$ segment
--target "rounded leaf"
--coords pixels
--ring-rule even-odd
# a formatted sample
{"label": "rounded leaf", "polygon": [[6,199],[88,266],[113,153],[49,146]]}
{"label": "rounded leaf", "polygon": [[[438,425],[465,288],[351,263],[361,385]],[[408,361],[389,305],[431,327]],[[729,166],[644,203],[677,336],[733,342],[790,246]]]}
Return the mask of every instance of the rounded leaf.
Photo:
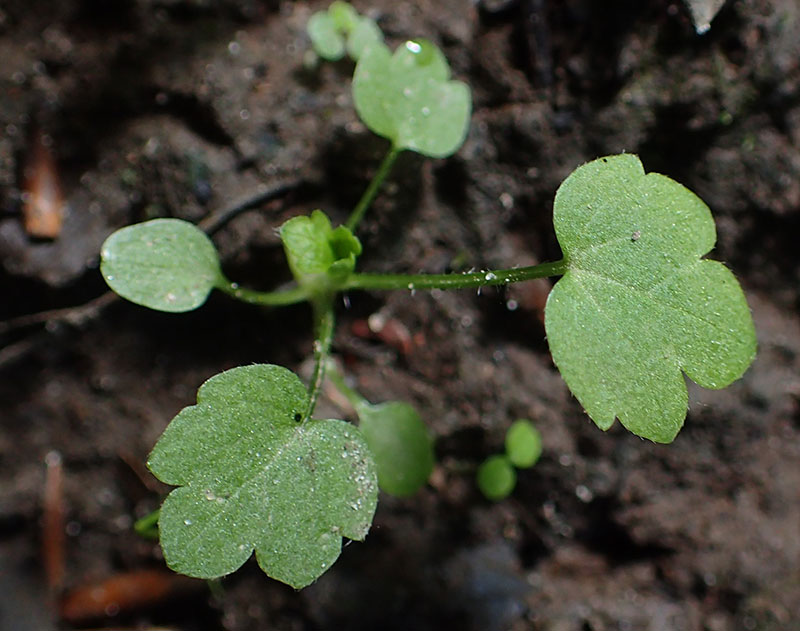
{"label": "rounded leaf", "polygon": [[487,499],[496,501],[503,499],[511,494],[516,484],[516,473],[508,458],[504,455],[494,455],[485,460],[478,469],[477,474],[477,483],[481,491]]}
{"label": "rounded leaf", "polygon": [[372,405],[364,403],[357,406],[361,432],[374,458],[377,467],[379,487],[385,492],[397,496],[408,496],[413,494],[427,482],[434,465],[434,456],[432,440],[423,422],[412,406],[403,402],[387,402],[382,404]]}
{"label": "rounded leaf", "polygon": [[709,208],[689,190],[665,176],[646,172],[635,155],[616,155],[596,160],[577,169],[562,183],[555,198],[554,225],[568,269],[549,295],[545,312],[546,333],[553,359],[574,395],[599,427],[607,430],[617,417],[632,433],[663,444],[673,441],[687,414],[688,395],[682,372],[704,388],[723,388],[742,375],[755,357],[756,339],[751,315],[741,288],[732,273],[719,262],[701,259],[713,246],[717,236]]}
{"label": "rounded leaf", "polygon": [[335,61],[341,59],[345,53],[345,40],[338,27],[336,22],[332,17],[328,11],[321,11],[313,14],[309,20],[307,26],[307,32],[310,38],[315,52],[324,59],[331,61]]}
{"label": "rounded leaf", "polygon": [[362,121],[375,133],[391,140],[395,148],[412,150],[430,157],[446,157],[455,152],[462,144],[466,136],[471,110],[471,95],[468,87],[462,82],[449,80],[450,70],[444,55],[432,42],[425,40],[407,41],[392,54],[382,42],[375,42],[365,47],[358,61],[353,80],[353,92],[355,107]]}
{"label": "rounded leaf", "polygon": [[506,454],[513,465],[518,468],[528,468],[533,466],[538,460],[542,452],[542,442],[541,435],[531,422],[526,419],[519,419],[514,422],[506,433],[505,442]]}
{"label": "rounded leaf", "polygon": [[156,219],[120,229],[107,238],[101,249],[101,273],[111,289],[121,296],[137,304],[164,312],[183,312],[192,310],[203,304],[213,288],[225,282],[215,247],[207,235],[191,223],[176,219]]}

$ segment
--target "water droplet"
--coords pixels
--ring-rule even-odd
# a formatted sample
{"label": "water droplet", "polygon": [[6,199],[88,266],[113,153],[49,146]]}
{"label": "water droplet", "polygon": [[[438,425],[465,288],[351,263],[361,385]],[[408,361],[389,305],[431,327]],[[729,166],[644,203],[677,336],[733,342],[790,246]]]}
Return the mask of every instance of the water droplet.
{"label": "water droplet", "polygon": [[419,43],[412,41],[407,41],[405,44],[406,47],[411,53],[416,54],[420,53],[422,51],[422,47]]}
{"label": "water droplet", "polygon": [[414,92],[411,90],[412,89],[407,87],[403,89],[403,94],[406,98],[410,98]]}
{"label": "water droplet", "polygon": [[423,116],[427,117],[428,116],[429,116],[431,112],[429,107],[423,107],[421,111]]}
{"label": "water droplet", "polygon": [[484,277],[486,281],[492,281],[496,279],[497,278],[495,274],[492,272],[487,272]]}
{"label": "water droplet", "polygon": [[212,490],[208,489],[207,488],[204,492],[205,498],[210,501],[217,499],[216,495],[214,494]]}
{"label": "water droplet", "polygon": [[186,519],[185,518],[184,523],[186,526],[190,526],[192,523],[192,521],[188,519]]}
{"label": "water droplet", "polygon": [[114,279],[114,275],[109,275],[106,277],[108,281],[113,281]]}

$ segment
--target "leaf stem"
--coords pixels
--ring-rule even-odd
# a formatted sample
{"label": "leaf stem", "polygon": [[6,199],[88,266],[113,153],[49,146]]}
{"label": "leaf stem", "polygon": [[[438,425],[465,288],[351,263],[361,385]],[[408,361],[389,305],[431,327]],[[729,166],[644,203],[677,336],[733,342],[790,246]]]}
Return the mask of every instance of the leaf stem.
{"label": "leaf stem", "polygon": [[267,306],[284,306],[303,302],[309,299],[309,295],[305,289],[301,287],[293,287],[289,289],[267,292],[262,292],[241,287],[236,283],[227,282],[217,285],[217,288],[232,297],[246,303]]}
{"label": "leaf stem", "polygon": [[387,290],[406,289],[410,290],[439,289],[463,289],[502,285],[553,276],[563,275],[567,269],[567,260],[563,260],[525,267],[464,273],[438,274],[386,274],[356,273],[351,275],[341,289],[346,290],[356,289],[363,290]]}
{"label": "leaf stem", "polygon": [[314,312],[315,336],[313,351],[315,365],[309,389],[309,399],[307,409],[301,421],[303,424],[311,418],[325,377],[325,371],[333,337],[335,319],[333,307],[333,300],[330,296],[323,299],[318,299],[312,303]]}
{"label": "leaf stem", "polygon": [[369,405],[369,402],[357,392],[348,386],[343,376],[334,363],[335,362],[329,361],[327,374],[328,378],[334,386],[349,402],[356,410],[365,405]]}
{"label": "leaf stem", "polygon": [[158,521],[160,513],[160,509],[158,509],[136,521],[133,526],[135,532],[141,537],[149,539],[158,539],[159,535],[158,528]]}
{"label": "leaf stem", "polygon": [[382,184],[390,172],[395,161],[402,150],[397,148],[393,145],[384,158],[361,198],[352,212],[345,225],[349,229],[354,232],[373,200]]}

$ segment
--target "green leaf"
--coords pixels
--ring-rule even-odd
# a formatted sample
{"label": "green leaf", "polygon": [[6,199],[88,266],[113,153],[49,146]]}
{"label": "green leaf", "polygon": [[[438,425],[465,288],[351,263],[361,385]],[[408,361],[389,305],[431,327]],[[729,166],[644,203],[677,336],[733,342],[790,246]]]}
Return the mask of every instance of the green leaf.
{"label": "green leaf", "polygon": [[370,44],[383,41],[383,34],[373,19],[364,16],[360,16],[352,6],[344,2],[336,1],[331,4],[327,11],[321,11],[313,14],[307,25],[307,30],[315,52],[321,57],[330,61],[340,60],[346,52],[354,60],[358,60],[362,51]]}
{"label": "green leaf", "polygon": [[395,148],[412,150],[430,157],[444,157],[452,154],[460,147],[466,137],[471,109],[470,89],[462,82],[449,80],[450,70],[443,53],[429,40],[407,41],[392,54],[383,43],[374,43],[366,47],[358,61],[353,80],[353,93],[356,110],[363,121],[373,132],[392,141]]}
{"label": "green leaf", "polygon": [[482,463],[477,472],[477,483],[481,491],[487,499],[495,501],[503,499],[511,494],[516,484],[516,473],[509,460],[505,455],[495,455],[489,457]]}
{"label": "green leaf", "polygon": [[366,48],[375,43],[379,43],[383,41],[383,34],[375,21],[367,17],[360,17],[357,23],[348,37],[346,46],[348,54],[353,60],[358,61]]}
{"label": "green leaf", "polygon": [[348,228],[342,226],[332,229],[329,219],[322,211],[316,210],[309,216],[297,216],[284,223],[280,230],[280,234],[291,270],[299,284],[315,292],[335,289],[337,285],[345,280],[354,270],[357,256],[361,253],[361,243]]}
{"label": "green leaf", "polygon": [[157,219],[119,229],[106,239],[101,250],[101,273],[112,290],[130,301],[159,311],[174,312],[190,311],[203,304],[214,287],[225,284],[216,250],[208,236],[191,223],[176,219]]}
{"label": "green leaf", "polygon": [[514,422],[506,433],[505,442],[506,454],[513,465],[519,468],[530,468],[538,461],[542,451],[542,442],[540,433],[531,422],[525,419],[519,419]]}
{"label": "green leaf", "polygon": [[360,17],[355,8],[346,2],[340,0],[336,0],[328,7],[328,12],[337,29],[345,33],[351,32],[356,26]]}
{"label": "green leaf", "polygon": [[395,401],[374,405],[363,402],[356,406],[361,431],[368,446],[373,455],[377,467],[379,487],[384,491],[395,496],[409,496],[415,493],[427,482],[434,465],[434,456],[432,440],[424,424],[414,408],[407,403]]}
{"label": "green leaf", "polygon": [[717,236],[709,209],[695,194],[667,177],[656,173],[646,174],[636,155],[620,155],[597,159],[577,169],[561,185],[555,199],[554,226],[569,269],[552,290],[546,305],[546,331],[553,359],[574,394],[600,429],[608,429],[617,417],[633,433],[656,442],[670,443],[679,431],[687,414],[688,396],[682,371],[704,388],[723,388],[741,376],[755,357],[756,342],[753,322],[742,291],[733,274],[719,262],[701,259],[714,245]]}
{"label": "green leaf", "polygon": [[164,483],[180,486],[169,494],[161,508],[159,520],[161,543],[167,565],[177,572],[200,578],[214,578],[233,572],[245,562],[255,549],[257,561],[266,574],[296,588],[305,587],[326,571],[340,554],[342,536],[363,541],[371,524],[377,501],[377,485],[374,463],[357,427],[340,420],[315,420],[297,423],[308,403],[308,393],[298,377],[286,369],[275,365],[251,365],[226,371],[207,380],[198,391],[197,404],[183,409],[171,422],[149,456],[148,467]]}
{"label": "green leaf", "polygon": [[345,39],[328,11],[321,11],[313,14],[309,20],[307,27],[307,32],[310,38],[315,52],[321,57],[330,61],[335,61],[341,59],[345,53]]}

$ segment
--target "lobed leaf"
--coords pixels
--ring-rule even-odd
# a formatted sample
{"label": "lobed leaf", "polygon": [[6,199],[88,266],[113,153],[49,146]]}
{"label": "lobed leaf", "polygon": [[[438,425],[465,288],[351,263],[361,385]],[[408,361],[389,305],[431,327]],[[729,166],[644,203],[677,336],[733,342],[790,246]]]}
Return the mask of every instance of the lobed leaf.
{"label": "lobed leaf", "polygon": [[214,287],[225,283],[215,247],[207,235],[191,223],[176,219],[156,219],[120,229],[107,238],[101,249],[101,273],[111,289],[121,296],[133,302],[159,311],[180,312],[192,310],[203,304]]}
{"label": "lobed leaf", "polygon": [[390,140],[396,149],[409,149],[430,157],[445,157],[452,154],[462,145],[467,133],[471,109],[471,95],[468,87],[462,82],[449,80],[450,70],[443,53],[430,40],[407,41],[392,54],[384,44],[377,42],[366,47],[358,61],[353,80],[353,96],[356,109],[361,119],[373,132]]}
{"label": "lobed leaf", "polygon": [[159,519],[161,544],[167,564],[177,572],[200,578],[214,578],[233,572],[255,552],[258,563],[267,575],[299,589],[311,583],[329,568],[340,554],[342,536],[363,541],[371,524],[377,501],[377,483],[374,463],[358,428],[340,420],[314,420],[298,424],[308,401],[308,393],[298,377],[286,369],[275,365],[252,365],[228,370],[207,380],[198,391],[197,404],[183,409],[171,422],[149,456],[148,467],[164,483],[179,486],[164,500]]}
{"label": "lobed leaf", "polygon": [[563,182],[555,197],[554,226],[568,269],[548,297],[545,314],[545,326],[552,356],[566,383],[597,425],[606,431],[617,417],[632,433],[663,444],[672,441],[680,429],[687,413],[688,395],[682,371],[701,386],[722,389],[741,376],[755,357],[756,340],[752,319],[741,288],[732,273],[719,262],[701,259],[715,244],[716,231],[709,209],[695,194],[667,177],[656,173],[645,174],[639,159],[633,155],[617,155],[596,160],[577,169]]}
{"label": "lobed leaf", "polygon": [[364,403],[358,405],[359,426],[376,463],[379,487],[385,492],[397,496],[409,496],[417,492],[427,481],[433,469],[434,461],[433,444],[427,429],[415,409],[410,404],[394,401],[375,405]]}

